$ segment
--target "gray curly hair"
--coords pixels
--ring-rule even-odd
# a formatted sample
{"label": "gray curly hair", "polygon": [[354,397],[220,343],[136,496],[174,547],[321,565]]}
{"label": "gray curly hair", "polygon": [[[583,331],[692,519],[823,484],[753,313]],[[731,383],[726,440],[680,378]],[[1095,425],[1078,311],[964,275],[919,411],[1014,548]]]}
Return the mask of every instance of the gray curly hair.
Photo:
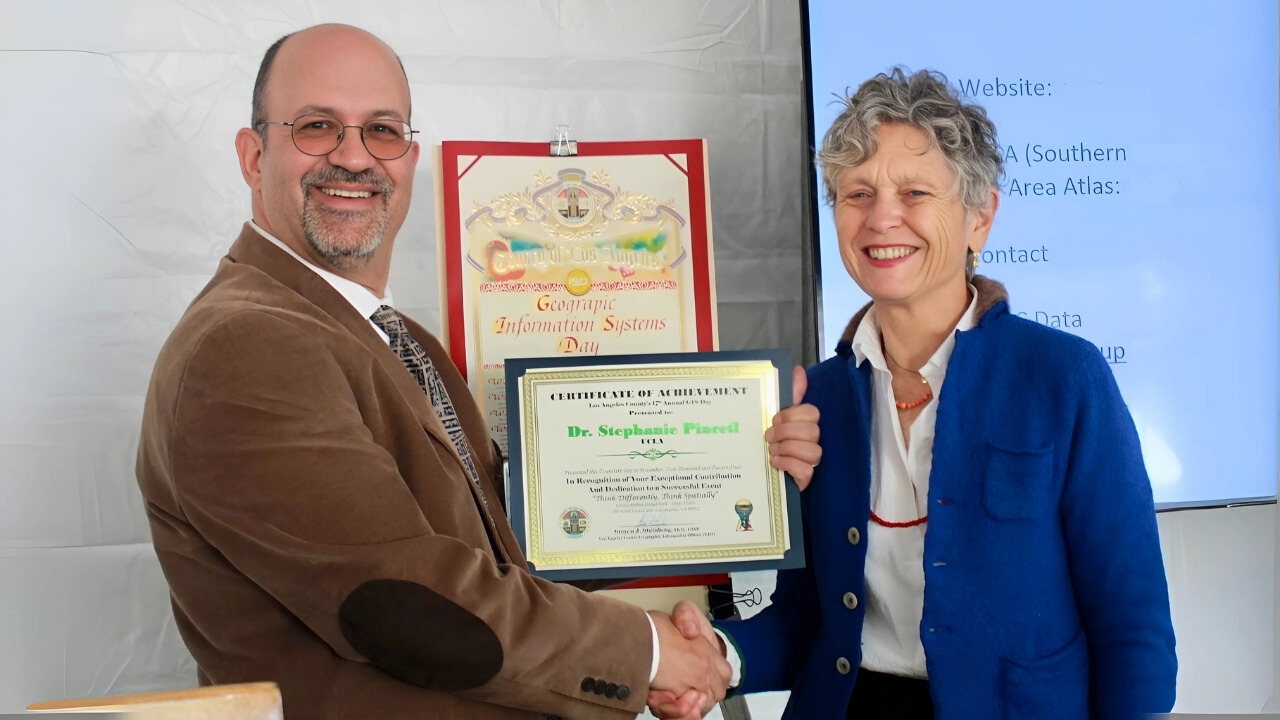
{"label": "gray curly hair", "polygon": [[845,107],[826,133],[816,160],[821,164],[827,202],[835,205],[837,177],[842,170],[863,163],[875,153],[879,142],[873,130],[882,123],[901,122],[920,128],[943,153],[958,182],[962,204],[969,210],[989,207],[991,188],[998,188],[1003,172],[1003,156],[997,143],[995,126],[979,104],[964,101],[942,73],[924,70],[908,75],[900,66],[865,81],[853,95],[843,97]]}

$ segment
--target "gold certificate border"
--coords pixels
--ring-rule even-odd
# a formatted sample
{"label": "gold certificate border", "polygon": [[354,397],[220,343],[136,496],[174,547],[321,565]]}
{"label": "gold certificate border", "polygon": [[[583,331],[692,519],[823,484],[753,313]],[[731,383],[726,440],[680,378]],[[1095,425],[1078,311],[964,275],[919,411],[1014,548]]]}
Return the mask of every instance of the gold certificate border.
{"label": "gold certificate border", "polygon": [[622,551],[552,552],[544,549],[543,514],[540,472],[539,417],[536,388],[542,385],[572,384],[576,387],[607,383],[615,386],[627,380],[700,379],[755,381],[761,385],[761,428],[767,428],[770,420],[778,411],[778,371],[772,363],[763,360],[741,361],[717,361],[704,363],[646,364],[531,370],[523,375],[520,386],[522,415],[520,421],[523,434],[526,525],[529,562],[539,569],[595,568],[612,566],[689,564],[701,562],[780,559],[788,548],[789,532],[787,508],[781,473],[770,464],[767,444],[760,438],[761,461],[766,469],[772,542],[753,545],[741,544],[704,547],[694,550],[673,550],[656,546]]}

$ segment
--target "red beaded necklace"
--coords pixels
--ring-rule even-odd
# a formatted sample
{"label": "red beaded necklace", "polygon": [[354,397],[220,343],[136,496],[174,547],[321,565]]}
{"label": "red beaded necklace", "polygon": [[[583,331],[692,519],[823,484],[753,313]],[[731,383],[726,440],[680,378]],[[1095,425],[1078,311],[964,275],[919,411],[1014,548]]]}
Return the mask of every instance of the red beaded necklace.
{"label": "red beaded necklace", "polygon": [[870,513],[870,519],[877,524],[887,528],[908,528],[918,526],[927,522],[928,518],[927,514],[914,520],[905,522],[897,522],[887,521],[880,517],[872,510]]}
{"label": "red beaded necklace", "polygon": [[[931,389],[927,389],[925,395],[918,399],[913,401],[895,401],[895,405],[899,411],[906,411],[921,406],[933,398],[933,394]],[[927,379],[925,383],[927,386]]]}
{"label": "red beaded necklace", "polygon": [[926,391],[924,396],[912,401],[899,401],[895,400],[895,405],[899,411],[905,411],[913,409],[926,403],[934,397],[932,390],[928,385],[928,380],[918,371],[911,371],[899,363],[888,353],[887,348],[884,348],[884,356],[891,362],[902,370],[920,375],[921,383],[926,386]]}

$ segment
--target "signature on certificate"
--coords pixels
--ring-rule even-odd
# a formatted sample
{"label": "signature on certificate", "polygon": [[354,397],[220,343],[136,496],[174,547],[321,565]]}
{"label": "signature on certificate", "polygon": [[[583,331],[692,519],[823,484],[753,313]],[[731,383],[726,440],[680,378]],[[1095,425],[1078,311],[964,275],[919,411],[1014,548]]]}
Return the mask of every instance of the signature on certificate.
{"label": "signature on certificate", "polygon": [[661,527],[667,524],[666,513],[649,511],[644,513],[633,527]]}

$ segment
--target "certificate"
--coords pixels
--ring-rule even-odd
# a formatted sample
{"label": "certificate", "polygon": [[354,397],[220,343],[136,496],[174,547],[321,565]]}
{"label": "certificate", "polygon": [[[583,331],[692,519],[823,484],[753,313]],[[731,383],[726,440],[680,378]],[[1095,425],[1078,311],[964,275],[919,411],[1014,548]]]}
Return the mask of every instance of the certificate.
{"label": "certificate", "polygon": [[603,143],[579,143],[577,156],[550,157],[547,143],[445,142],[439,149],[442,289],[443,331],[452,357],[469,381],[495,440],[507,450],[508,424],[504,363],[515,357],[626,355],[630,353],[712,351],[717,347],[705,142],[696,140]]}
{"label": "certificate", "polygon": [[800,566],[803,562],[797,488],[771,466],[764,433],[789,387],[779,382],[779,369],[790,366],[787,350],[576,358],[511,359],[507,363],[509,417],[518,418],[518,432],[511,433],[511,521],[534,573],[554,579],[675,575]]}

